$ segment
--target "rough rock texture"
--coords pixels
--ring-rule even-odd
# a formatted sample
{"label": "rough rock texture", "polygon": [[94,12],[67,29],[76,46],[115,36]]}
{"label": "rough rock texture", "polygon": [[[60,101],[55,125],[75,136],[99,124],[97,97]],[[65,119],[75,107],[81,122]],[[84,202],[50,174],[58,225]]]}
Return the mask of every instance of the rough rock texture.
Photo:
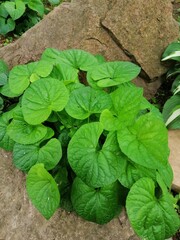
{"label": "rough rock texture", "polygon": [[103,54],[109,60],[129,60],[139,64],[143,70],[143,78],[150,80],[156,79],[167,70],[161,65],[160,60],[162,53],[167,45],[178,38],[179,31],[178,26],[172,16],[172,5],[171,0],[151,0],[147,2],[143,0],[86,0],[72,0],[71,3],[64,3],[55,9],[38,24],[27,32],[18,40],[14,43],[0,49],[0,57],[7,61],[11,67],[18,64],[27,62],[38,59],[45,48],[52,47],[60,49],[79,48],[95,53]]}
{"label": "rough rock texture", "polygon": [[59,210],[55,214],[49,221],[45,220],[30,203],[27,197],[25,187],[25,177],[22,172],[21,172],[13,167],[11,161],[11,154],[0,149],[0,239],[3,240],[85,240],[83,239],[90,240],[137,240],[139,239],[134,233],[130,226],[124,211],[120,217],[113,220],[109,223],[103,226],[89,222],[83,220],[72,213],[70,214],[64,211]]}
{"label": "rough rock texture", "polygon": [[169,160],[173,170],[174,174],[174,178],[172,188],[178,192],[180,192],[180,130],[170,130],[168,133],[169,137],[168,140],[169,138],[170,155]]}
{"label": "rough rock texture", "polygon": [[108,11],[105,18],[102,22],[103,25],[118,45],[131,56],[131,58],[139,64],[148,76],[152,79],[156,78],[163,73],[165,69],[160,65],[160,60],[162,53],[167,45],[178,36],[178,29],[176,24],[172,17],[172,6],[171,1],[167,0],[163,0],[155,1],[152,0],[147,2],[139,0],[122,0],[116,2],[112,9]]}

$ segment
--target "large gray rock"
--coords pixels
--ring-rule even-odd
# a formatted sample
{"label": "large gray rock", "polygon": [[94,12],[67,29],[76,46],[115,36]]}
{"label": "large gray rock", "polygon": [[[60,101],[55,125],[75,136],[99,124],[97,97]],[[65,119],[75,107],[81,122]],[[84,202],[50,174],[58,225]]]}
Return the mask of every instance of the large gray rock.
{"label": "large gray rock", "polygon": [[143,0],[78,0],[72,0],[71,3],[64,3],[55,9],[38,24],[27,32],[18,40],[14,43],[0,49],[0,57],[7,61],[11,67],[15,65],[25,63],[39,58],[43,50],[48,47],[52,47],[60,49],[75,48],[80,48],[95,53],[103,54],[109,60],[129,60],[139,64],[142,68],[144,73],[143,77],[152,80],[156,79],[166,71],[166,68],[161,65],[160,60],[162,53],[167,45],[178,38],[179,30],[178,25],[172,16],[172,5],[171,0],[149,0],[148,2]]}

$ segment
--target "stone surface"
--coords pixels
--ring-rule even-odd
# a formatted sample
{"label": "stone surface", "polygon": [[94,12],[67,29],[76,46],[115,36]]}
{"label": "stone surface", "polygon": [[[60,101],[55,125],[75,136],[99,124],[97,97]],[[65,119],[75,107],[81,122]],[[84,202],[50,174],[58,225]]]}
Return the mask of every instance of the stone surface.
{"label": "stone surface", "polygon": [[134,57],[134,59],[142,68],[147,75],[152,79],[157,77],[164,73],[165,69],[164,67],[160,65],[160,60],[162,53],[168,44],[178,36],[179,32],[177,25],[172,17],[172,7],[171,0],[148,1],[148,2],[140,0],[123,0],[115,2],[117,3],[108,11],[105,18],[102,22],[103,26],[109,31],[119,46],[129,53],[130,56]]}
{"label": "stone surface", "polygon": [[119,218],[114,219],[109,223],[105,225],[100,225],[82,220],[81,218],[72,213],[68,213],[61,210],[57,211],[51,219],[47,221],[43,218],[31,204],[27,197],[25,187],[25,177],[23,173],[18,170],[12,165],[11,158],[11,154],[0,149],[0,240],[85,240],[131,240],[137,240],[139,239],[134,233],[128,222],[125,212],[123,211]]}
{"label": "stone surface", "polygon": [[178,25],[172,16],[172,5],[171,0],[153,0],[146,2],[143,0],[123,0],[119,1],[115,0],[72,0],[70,4],[66,2],[56,8],[38,24],[28,31],[18,40],[14,43],[0,49],[0,57],[9,63],[10,67],[38,59],[45,48],[49,47],[53,47],[58,49],[79,48],[89,51],[93,53],[98,53],[104,55],[107,60],[129,60],[139,64],[143,70],[141,77],[140,84],[148,87],[143,79],[154,80],[162,75],[167,69],[161,65],[160,60],[162,53],[167,45],[178,38],[179,30]]}
{"label": "stone surface", "polygon": [[169,147],[171,151],[170,150],[170,155],[169,160],[172,167],[174,173],[174,177],[173,184],[172,188],[178,192],[180,192],[180,130],[171,130],[168,132],[169,138]]}

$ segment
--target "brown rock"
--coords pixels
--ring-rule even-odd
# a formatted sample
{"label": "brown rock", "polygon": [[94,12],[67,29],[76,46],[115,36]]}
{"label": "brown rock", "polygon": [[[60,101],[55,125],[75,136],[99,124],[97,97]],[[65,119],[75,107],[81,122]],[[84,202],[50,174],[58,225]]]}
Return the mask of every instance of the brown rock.
{"label": "brown rock", "polygon": [[121,215],[121,221],[117,218],[105,225],[100,225],[85,221],[71,212],[71,214],[62,210],[57,211],[51,219],[47,221],[40,214],[32,205],[27,197],[25,187],[25,178],[24,174],[11,165],[11,154],[0,149],[0,239],[5,240],[47,240],[53,240],[57,239],[62,240],[111,240],[109,239],[118,240],[137,240],[139,239],[134,233],[129,223],[125,214]]}
{"label": "brown rock", "polygon": [[71,3],[64,3],[56,8],[38,24],[28,31],[18,40],[14,43],[0,49],[0,57],[7,61],[11,67],[18,64],[26,63],[33,60],[37,60],[40,56],[43,50],[48,47],[53,47],[58,49],[79,48],[95,53],[103,54],[109,60],[129,60],[137,62],[141,66],[145,73],[145,75],[151,79],[158,77],[166,71],[166,68],[161,65],[160,61],[161,55],[167,45],[178,38],[179,30],[178,25],[172,17],[172,5],[171,0],[153,0],[146,2],[142,0],[86,0],[72,0]]}
{"label": "brown rock", "polygon": [[168,131],[169,139],[168,137],[169,141],[170,155],[169,160],[173,170],[174,174],[174,178],[172,188],[178,192],[180,192],[180,130],[170,130]]}
{"label": "brown rock", "polygon": [[179,30],[176,22],[172,17],[172,5],[171,0],[158,0],[160,1],[152,0],[147,2],[142,0],[120,0],[122,1],[117,1],[110,11],[108,11],[106,16],[102,23],[105,28],[109,31],[114,38],[118,45],[129,53],[142,68],[151,80],[163,74],[166,70],[160,63],[161,56],[165,48],[169,43],[178,38]]}

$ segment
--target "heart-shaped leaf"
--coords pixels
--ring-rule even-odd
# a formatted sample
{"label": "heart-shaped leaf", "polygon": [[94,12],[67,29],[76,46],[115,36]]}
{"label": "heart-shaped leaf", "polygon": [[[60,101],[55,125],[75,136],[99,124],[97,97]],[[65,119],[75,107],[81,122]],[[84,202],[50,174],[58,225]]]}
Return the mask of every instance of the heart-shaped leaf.
{"label": "heart-shaped leaf", "polygon": [[68,160],[72,168],[77,175],[79,177],[88,185],[94,187],[101,187],[110,184],[115,181],[116,181],[119,175],[120,161],[119,157],[120,155],[119,147],[117,141],[115,132],[110,132],[104,140],[105,141],[103,145],[98,141],[103,131],[102,125],[97,122],[93,123],[85,124],[79,128],[73,136],[68,146]]}
{"label": "heart-shaped leaf", "polygon": [[[59,63],[61,64],[56,64],[54,67],[52,72],[51,73],[49,77],[55,78],[60,80],[64,81],[65,84],[69,82],[71,82],[78,83],[79,81],[78,74],[78,70],[74,68],[70,67],[67,68],[67,65],[63,63]],[[43,61],[42,59],[41,61]]]}
{"label": "heart-shaped leaf", "polygon": [[77,49],[73,49],[69,50],[59,51],[55,49],[49,48],[48,50],[48,48],[43,52],[41,60],[42,59],[51,61],[54,63],[63,63],[69,66],[70,67],[80,70],[86,71],[98,64],[96,57],[89,53],[85,51]]}
{"label": "heart-shaped leaf", "polygon": [[13,20],[17,20],[18,19],[24,14],[25,10],[25,3],[23,1],[19,0],[15,0],[14,2],[6,1],[4,4],[4,6],[7,11]]}
{"label": "heart-shaped leaf", "polygon": [[130,62],[124,62],[119,61],[117,62],[106,62],[96,66],[90,71],[88,73],[87,79],[91,86],[91,82],[94,81],[97,86],[100,87],[104,88],[105,87],[116,86],[123,83],[128,82],[137,77],[140,72],[140,67]]}
{"label": "heart-shaped leaf", "polygon": [[64,108],[68,101],[69,96],[68,91],[64,85],[63,82],[58,81],[57,79],[49,78],[43,78],[36,81],[30,85],[30,86],[25,92],[22,98],[22,108],[24,119],[30,124],[34,125],[39,124],[48,119],[52,111],[60,111]]}
{"label": "heart-shaped leaf", "polygon": [[65,109],[70,116],[77,119],[84,119],[88,118],[91,114],[96,113],[101,113],[103,109],[108,109],[112,106],[112,102],[110,96],[105,92],[87,87],[83,87],[85,88],[80,88],[75,90],[71,93],[70,97]]}
{"label": "heart-shaped leaf", "polygon": [[48,170],[50,170],[54,168],[60,160],[62,156],[62,151],[60,142],[56,139],[52,137],[45,145],[41,146],[39,144],[31,145],[26,145],[18,144],[16,143],[13,150],[13,162],[16,167],[24,171],[29,171],[30,168],[37,163],[43,163],[45,168]]}
{"label": "heart-shaped leaf", "polygon": [[95,189],[90,187],[83,182],[80,178],[76,178],[73,183],[72,189],[71,196],[72,203],[75,210],[80,216],[89,221],[95,222],[99,224],[104,224],[110,221],[115,216],[119,213],[121,209],[120,200],[120,190],[121,190],[119,185],[118,182],[113,183],[110,185],[100,188]]}
{"label": "heart-shaped leaf", "polygon": [[7,127],[9,126],[10,118],[11,120],[13,116],[12,116],[11,112],[5,112],[7,113],[3,113],[0,117],[0,147],[3,148],[8,151],[12,151],[14,145],[14,141],[11,139],[7,133]]}
{"label": "heart-shaped leaf", "polygon": [[11,139],[12,139],[16,142],[22,144],[33,144],[38,142],[45,137],[45,136],[47,132],[47,127],[41,124],[37,125],[30,125],[22,119],[13,119],[7,128],[7,133]]}
{"label": "heart-shaped leaf", "polygon": [[111,93],[111,97],[113,104],[113,106],[111,110],[103,110],[100,119],[100,121],[103,125],[106,130],[111,131],[117,130],[125,126],[132,125],[132,124],[135,120],[139,111],[140,111],[141,102],[143,97],[142,95],[143,93],[142,89],[136,87],[132,85],[126,84],[121,84],[118,89]]}
{"label": "heart-shaped leaf", "polygon": [[24,65],[20,65],[16,66],[10,71],[9,78],[9,85],[12,92],[16,94],[22,94],[25,89],[29,86],[30,82],[33,82],[41,78],[42,77],[47,77],[50,73],[52,71],[53,65],[45,61],[38,61],[40,62],[35,62]]}
{"label": "heart-shaped leaf", "polygon": [[40,0],[29,0],[28,3],[28,7],[34,11],[35,11],[41,16],[43,16],[44,12],[44,5],[42,1]]}
{"label": "heart-shaped leaf", "polygon": [[[1,3],[0,6],[0,17],[2,17],[6,19],[8,16],[9,15],[5,7],[4,8],[4,3]],[[1,2],[2,2],[2,1],[1,0]]]}
{"label": "heart-shaped leaf", "polygon": [[142,166],[131,161],[126,156],[122,154],[121,160],[120,162],[121,166],[119,170],[119,177],[118,179],[123,186],[130,189],[134,183],[138,180],[143,177],[149,177],[153,179],[154,180],[156,180],[156,170],[152,169],[149,169]]}
{"label": "heart-shaped leaf", "polygon": [[26,185],[27,193],[33,204],[46,219],[49,219],[54,213],[59,206],[60,200],[60,195],[57,184],[53,178],[44,167],[43,164],[35,164],[30,170],[27,176]]}
{"label": "heart-shaped leaf", "polygon": [[169,154],[167,130],[162,120],[156,118],[152,113],[148,113],[139,117],[132,127],[130,126],[126,128],[122,128],[118,130],[117,134],[119,145],[123,153],[126,155],[134,162],[148,168],[157,169],[167,165],[168,158]]}
{"label": "heart-shaped leaf", "polygon": [[7,18],[0,17],[0,34],[4,35],[14,30],[15,28],[15,24],[14,20],[10,18],[6,19]]}
{"label": "heart-shaped leaf", "polygon": [[152,179],[148,178],[141,178],[131,188],[127,197],[126,203],[126,207],[129,219],[132,226],[135,231],[142,239],[153,240],[163,240],[168,238],[175,234],[180,226],[180,221],[178,215],[175,211],[173,205],[172,196],[168,192],[159,194],[161,195],[156,197],[158,189],[155,190],[155,184]]}

